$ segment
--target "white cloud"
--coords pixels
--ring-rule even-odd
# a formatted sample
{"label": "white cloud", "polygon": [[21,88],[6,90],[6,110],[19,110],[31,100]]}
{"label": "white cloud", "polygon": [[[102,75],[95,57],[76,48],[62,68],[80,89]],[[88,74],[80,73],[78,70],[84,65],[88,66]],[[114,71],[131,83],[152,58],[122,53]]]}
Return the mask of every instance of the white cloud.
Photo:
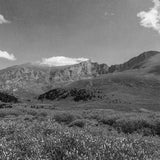
{"label": "white cloud", "polygon": [[0,24],[9,23],[11,22],[7,20],[6,20],[3,15],[0,14]]}
{"label": "white cloud", "polygon": [[154,4],[154,5],[148,12],[144,11],[141,12],[136,15],[141,18],[141,20],[140,24],[145,27],[147,28],[151,28],[159,32],[160,34],[160,0],[152,0]]}
{"label": "white cloud", "polygon": [[116,14],[111,12],[112,13],[110,13],[106,11],[104,14],[104,16],[114,16]]}
{"label": "white cloud", "polygon": [[12,54],[7,53],[9,52],[3,51],[0,50],[0,58],[4,58],[12,61],[16,60],[15,56]]}
{"label": "white cloud", "polygon": [[72,65],[80,63],[84,61],[85,61],[89,60],[85,58],[71,58],[60,56],[56,56],[58,57],[45,58],[44,57],[40,63],[40,64],[44,65],[55,66],[59,66]]}

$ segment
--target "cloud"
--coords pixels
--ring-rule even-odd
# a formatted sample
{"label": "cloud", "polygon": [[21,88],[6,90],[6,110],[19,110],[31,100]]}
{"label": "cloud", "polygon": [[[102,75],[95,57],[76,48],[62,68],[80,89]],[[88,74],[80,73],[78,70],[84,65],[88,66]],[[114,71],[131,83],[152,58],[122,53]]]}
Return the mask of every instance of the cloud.
{"label": "cloud", "polygon": [[11,22],[7,20],[6,20],[3,15],[0,14],[0,24],[9,23]]}
{"label": "cloud", "polygon": [[0,50],[0,58],[4,58],[12,61],[16,60],[15,56],[12,54],[7,53],[9,52],[3,51]]}
{"label": "cloud", "polygon": [[44,57],[40,63],[40,64],[44,65],[55,66],[59,66],[72,65],[80,63],[84,61],[85,61],[89,60],[85,58],[72,58],[61,56],[56,56],[58,57],[45,58]]}
{"label": "cloud", "polygon": [[114,16],[116,14],[111,12],[112,13],[110,13],[106,11],[104,14],[104,16]]}
{"label": "cloud", "polygon": [[154,5],[148,12],[144,11],[141,12],[136,15],[141,18],[141,23],[140,21],[141,26],[143,26],[147,28],[151,28],[159,32],[160,35],[160,0],[152,0],[154,4]]}

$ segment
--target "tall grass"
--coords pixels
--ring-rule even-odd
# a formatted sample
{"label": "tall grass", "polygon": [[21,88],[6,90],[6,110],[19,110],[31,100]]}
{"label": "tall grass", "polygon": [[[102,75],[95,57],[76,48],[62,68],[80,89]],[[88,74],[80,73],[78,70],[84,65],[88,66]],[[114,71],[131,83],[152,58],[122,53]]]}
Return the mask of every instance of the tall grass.
{"label": "tall grass", "polygon": [[0,121],[0,159],[7,160],[16,160],[20,159],[27,160],[73,160],[125,160],[144,160],[160,158],[159,153],[159,146],[154,144],[154,143],[140,137],[118,136],[120,137],[107,136],[95,136],[89,133],[85,130],[78,129],[74,129],[63,127],[55,122],[51,120],[41,122],[37,121],[30,122],[14,121]]}

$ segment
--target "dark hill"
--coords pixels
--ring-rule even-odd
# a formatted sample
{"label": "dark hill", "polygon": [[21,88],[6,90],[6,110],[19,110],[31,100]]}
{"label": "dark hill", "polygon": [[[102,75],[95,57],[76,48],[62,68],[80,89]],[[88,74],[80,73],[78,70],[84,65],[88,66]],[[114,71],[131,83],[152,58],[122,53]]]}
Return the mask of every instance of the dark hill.
{"label": "dark hill", "polygon": [[38,99],[39,100],[53,100],[51,101],[56,100],[61,100],[68,99],[68,98],[77,102],[80,101],[87,101],[95,99],[99,99],[101,98],[102,100],[102,96],[100,91],[95,89],[90,90],[92,89],[72,88],[58,88],[54,89],[39,96]]}
{"label": "dark hill", "polygon": [[15,96],[9,95],[10,94],[0,92],[0,101],[2,102],[9,103],[13,102],[14,103],[18,102],[18,100]]}

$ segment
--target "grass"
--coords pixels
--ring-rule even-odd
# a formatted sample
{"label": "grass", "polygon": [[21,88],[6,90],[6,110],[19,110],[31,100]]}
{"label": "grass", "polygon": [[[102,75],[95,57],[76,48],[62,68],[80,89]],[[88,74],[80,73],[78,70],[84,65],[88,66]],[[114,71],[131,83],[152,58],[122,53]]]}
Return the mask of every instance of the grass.
{"label": "grass", "polygon": [[89,122],[90,124],[90,121],[85,119],[77,119],[75,120],[69,124],[69,127],[77,127],[84,128]]}
{"label": "grass", "polygon": [[[160,134],[160,113],[151,112],[151,113],[142,112],[144,113],[130,112],[120,112],[112,110],[94,110],[66,111],[35,109],[27,107],[21,108],[22,107],[13,108],[9,109],[1,109],[0,112],[1,117],[0,122],[0,159],[7,160],[16,160],[20,159],[27,160],[79,160],[131,160],[156,160],[160,159],[160,142],[159,138]],[[11,116],[15,118],[7,118]]]}
{"label": "grass", "polygon": [[68,124],[81,117],[72,113],[67,112],[69,113],[65,112],[59,112],[61,113],[56,113],[53,117],[54,120],[59,123],[63,123]]}
{"label": "grass", "polygon": [[22,114],[20,111],[12,109],[1,109],[0,112],[0,118],[3,118],[7,116],[16,116],[16,117]]}
{"label": "grass", "polygon": [[86,160],[100,160],[104,159],[111,160],[124,160],[122,159],[131,160],[144,160],[160,158],[158,152],[159,154],[159,146],[148,140],[139,136],[135,137],[125,136],[95,136],[89,133],[85,130],[69,128],[60,125],[50,119],[41,122],[37,121],[30,122],[14,121],[0,121],[0,159],[12,160],[16,159],[33,160],[37,159],[50,160],[54,159],[57,160]]}

